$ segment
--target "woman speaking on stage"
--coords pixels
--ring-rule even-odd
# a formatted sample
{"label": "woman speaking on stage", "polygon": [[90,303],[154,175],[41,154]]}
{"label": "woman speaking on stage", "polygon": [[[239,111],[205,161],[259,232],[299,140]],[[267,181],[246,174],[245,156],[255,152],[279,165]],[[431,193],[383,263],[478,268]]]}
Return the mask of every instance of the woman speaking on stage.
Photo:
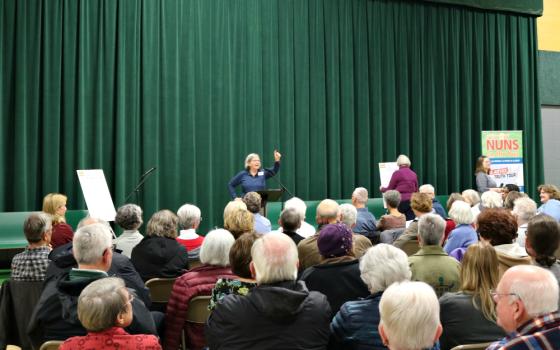
{"label": "woman speaking on stage", "polygon": [[274,154],[275,163],[273,167],[269,168],[261,168],[261,162],[258,154],[252,153],[247,156],[245,160],[245,169],[237,174],[229,181],[228,186],[232,199],[237,198],[236,187],[241,185],[242,193],[241,197],[247,192],[264,190],[266,187],[266,179],[267,179],[276,175],[280,168],[280,164],[281,154],[275,149]]}

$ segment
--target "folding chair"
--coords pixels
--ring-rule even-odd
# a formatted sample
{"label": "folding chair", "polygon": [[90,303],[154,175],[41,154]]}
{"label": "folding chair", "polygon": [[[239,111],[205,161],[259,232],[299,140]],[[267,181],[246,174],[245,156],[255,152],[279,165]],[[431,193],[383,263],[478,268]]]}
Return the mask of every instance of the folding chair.
{"label": "folding chair", "polygon": [[[211,312],[208,308],[210,302],[211,296],[206,295],[204,296],[198,296],[194,297],[189,301],[189,305],[187,311],[186,323],[191,323],[204,325],[206,323],[209,316]],[[184,329],[183,328],[181,336],[182,349],[187,350],[186,343],[186,338]]]}
{"label": "folding chair", "polygon": [[64,341],[56,340],[51,340],[46,342],[41,345],[40,350],[58,350],[61,345],[63,342]]}
{"label": "folding chair", "polygon": [[170,297],[174,283],[177,278],[153,278],[145,282],[145,286],[149,289],[152,302],[157,303],[167,303]]}

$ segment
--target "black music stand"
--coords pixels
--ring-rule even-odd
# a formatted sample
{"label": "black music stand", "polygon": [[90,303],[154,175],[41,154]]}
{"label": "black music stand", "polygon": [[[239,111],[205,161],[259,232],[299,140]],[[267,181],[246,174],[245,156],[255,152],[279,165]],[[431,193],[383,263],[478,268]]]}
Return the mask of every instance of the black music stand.
{"label": "black music stand", "polygon": [[257,191],[261,197],[261,209],[262,215],[266,217],[267,215],[266,206],[267,202],[278,202],[283,193],[283,189],[268,189],[270,190],[265,190]]}

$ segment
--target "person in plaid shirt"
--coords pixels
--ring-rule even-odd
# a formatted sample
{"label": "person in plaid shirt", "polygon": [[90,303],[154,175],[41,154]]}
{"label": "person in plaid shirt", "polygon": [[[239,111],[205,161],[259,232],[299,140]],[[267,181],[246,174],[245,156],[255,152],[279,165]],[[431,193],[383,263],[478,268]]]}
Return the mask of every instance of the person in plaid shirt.
{"label": "person in plaid shirt", "polygon": [[492,291],[492,296],[496,304],[497,322],[508,334],[505,338],[490,345],[486,350],[560,350],[560,314],[558,310],[559,288],[558,282],[552,273],[540,267],[528,265],[517,265],[507,270],[495,291]]}
{"label": "person in plaid shirt", "polygon": [[48,256],[51,250],[50,246],[52,231],[52,221],[49,215],[41,212],[30,214],[25,221],[23,227],[26,238],[29,244],[24,251],[14,256],[11,265],[11,279],[15,281],[44,281],[47,268],[49,263]]}

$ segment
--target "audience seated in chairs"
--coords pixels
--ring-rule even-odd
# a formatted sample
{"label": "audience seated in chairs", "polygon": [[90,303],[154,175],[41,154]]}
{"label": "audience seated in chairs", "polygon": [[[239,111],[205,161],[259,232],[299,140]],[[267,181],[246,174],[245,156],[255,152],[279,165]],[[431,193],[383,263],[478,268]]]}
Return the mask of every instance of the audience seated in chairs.
{"label": "audience seated in chairs", "polygon": [[418,193],[413,193],[410,202],[412,212],[415,214],[415,218],[410,222],[404,233],[399,236],[395,241],[393,245],[399,248],[402,248],[406,241],[415,240],[417,241],[418,233],[418,220],[424,215],[428,214],[432,212],[432,202],[430,197],[426,194],[416,192]]}
{"label": "audience seated in chairs", "polygon": [[[448,239],[444,247],[445,253],[452,255],[451,253],[457,249],[461,249],[465,250],[472,244],[478,242],[478,235],[472,225],[474,218],[472,214],[470,206],[465,201],[455,201],[452,206],[449,215],[455,223],[455,228],[451,231]],[[459,257],[458,261],[462,261]]]}
{"label": "audience seated in chairs", "polygon": [[177,213],[180,229],[179,235],[176,240],[187,249],[189,261],[199,261],[200,248],[205,237],[200,235],[195,231],[198,229],[201,222],[201,211],[197,206],[190,204],[185,204],[178,209]]}
{"label": "audience seated in chairs", "polygon": [[[318,249],[317,242],[320,230],[324,225],[338,223],[340,220],[339,204],[335,201],[331,199],[325,199],[318,204],[316,214],[316,219],[319,229],[315,234],[299,242],[297,246],[299,259],[300,270],[302,271],[309,267],[319,264],[321,261],[321,256]],[[353,252],[355,257],[360,258],[368,248],[372,246],[371,241],[364,236],[353,234]]]}
{"label": "audience seated in chairs", "polygon": [[138,230],[143,223],[142,217],[143,213],[142,209],[137,204],[126,204],[118,208],[115,219],[115,223],[121,227],[124,230],[120,236],[114,240],[115,248],[121,251],[122,254],[129,258],[131,257],[132,250],[144,237]]}
{"label": "audience seated in chairs", "polygon": [[254,242],[261,237],[258,233],[252,232],[241,235],[235,242],[231,248],[229,254],[229,260],[232,273],[237,276],[234,278],[219,278],[216,283],[212,291],[209,305],[209,309],[213,310],[221,299],[227,295],[234,294],[244,296],[248,294],[252,288],[256,286],[256,282],[252,276],[250,269],[251,255],[251,249]]}
{"label": "audience seated in chairs", "polygon": [[492,246],[481,242],[470,246],[465,253],[460,270],[460,287],[458,293],[446,293],[439,300],[441,309],[440,314],[443,331],[440,341],[441,349],[447,350],[462,344],[473,344],[494,341],[502,338],[505,334],[501,328],[496,324],[496,316],[493,301],[489,290],[496,288],[499,278],[497,254]]}
{"label": "audience seated in chairs", "polygon": [[272,230],[271,223],[267,218],[260,214],[262,200],[260,194],[256,192],[247,192],[243,197],[243,202],[247,205],[247,210],[253,214],[254,218],[254,226],[253,230],[260,234],[264,234],[269,232]]}
{"label": "audience seated in chairs", "polygon": [[[447,240],[452,230],[455,229],[456,224],[455,223],[448,215],[445,219],[446,221],[446,225],[443,242],[445,243]],[[459,193],[451,193],[448,198],[446,205],[447,212],[449,213],[454,202],[459,200],[464,201],[464,200],[463,196]],[[474,220],[474,213],[473,215],[473,222]]]}
{"label": "audience seated in chairs", "polygon": [[67,210],[66,203],[67,205],[67,198],[65,195],[57,193],[49,193],[44,197],[42,211],[52,216],[52,230],[51,245],[53,249],[72,241],[73,235],[73,230],[71,226],[66,223],[65,214]]}
{"label": "audience seated in chairs", "polygon": [[154,278],[173,278],[179,276],[189,268],[187,251],[184,246],[180,244],[176,241],[178,220],[177,216],[172,212],[168,210],[160,210],[152,215],[147,225],[146,232],[146,236],[132,251],[131,261],[144,281]]}
{"label": "audience seated in chairs", "polygon": [[390,230],[394,229],[405,228],[406,222],[406,216],[398,211],[398,207],[401,199],[400,193],[395,190],[389,190],[384,193],[383,197],[387,207],[388,214],[381,216],[377,224],[377,230],[380,231]]}
{"label": "audience seated in chairs", "polygon": [[[514,204],[517,199],[524,198],[528,198],[527,194],[521,192],[515,191],[509,191],[507,195],[503,200],[504,206],[504,208],[511,211],[514,208]],[[502,192],[502,196],[503,198],[503,194]]]}
{"label": "audience seated in chairs", "polygon": [[246,206],[243,202],[239,200],[229,202],[226,206],[224,210],[224,228],[231,233],[234,237],[236,239],[245,233],[254,232],[255,219],[252,213],[248,211]]}
{"label": "audience seated in chairs", "polygon": [[368,192],[366,188],[362,187],[358,187],[353,191],[351,199],[352,205],[356,208],[357,212],[357,217],[355,226],[351,228],[354,233],[359,234],[366,236],[369,240],[377,240],[378,235],[377,230],[377,224],[375,216],[370,212],[367,207],[368,197]]}
{"label": "audience seated in chairs", "polygon": [[362,280],[368,287],[370,294],[367,298],[344,303],[332,321],[331,326],[331,336],[328,349],[337,350],[381,350],[386,349],[379,335],[378,328],[380,319],[379,312],[379,303],[384,290],[393,283],[409,280],[411,275],[407,256],[403,251],[388,244],[378,244],[367,251],[360,261],[359,266]]}
{"label": "audience seated in chairs", "polygon": [[529,220],[537,214],[537,207],[535,201],[527,197],[523,198],[518,198],[514,203],[512,213],[516,219],[518,228],[517,231],[517,237],[515,240],[516,243],[522,247],[525,247],[526,237],[526,233],[528,225]]}
{"label": "audience seated in chairs", "polygon": [[508,269],[502,277],[496,289],[492,294],[496,306],[497,322],[508,334],[505,338],[489,346],[488,350],[532,350],[536,349],[543,350],[557,350],[560,343],[560,311],[558,311],[559,293],[558,282],[551,272],[537,266],[525,265],[519,265]]}
{"label": "audience seated in chairs", "polygon": [[439,316],[439,303],[433,289],[423,282],[412,282],[406,281],[392,284],[383,294],[379,305],[380,319],[379,332],[384,344],[391,350],[419,350],[433,348],[434,350],[439,348],[436,343],[442,332]]}
{"label": "audience seated in chairs", "polygon": [[481,212],[487,209],[502,208],[503,208],[503,200],[500,193],[493,191],[487,191],[481,194],[480,208]]}
{"label": "audience seated in chairs", "polygon": [[23,227],[25,236],[28,243],[24,251],[15,255],[12,260],[11,265],[11,274],[10,279],[13,281],[44,281],[46,276],[46,272],[49,262],[48,256],[51,251],[52,221],[48,214],[42,213],[32,213],[25,219]]}
{"label": "audience seated in chairs", "polygon": [[441,247],[445,226],[445,222],[439,215],[433,214],[425,214],[420,219],[418,223],[420,251],[409,257],[409,262],[412,274],[411,280],[423,281],[433,287],[439,298],[443,293],[457,291],[459,287],[459,270],[460,264],[456,259],[449,257]]}
{"label": "audience seated in chairs", "polygon": [[[296,233],[304,238],[308,238],[316,233],[315,227],[305,221],[306,217],[306,211],[307,207],[304,201],[297,197],[293,197],[284,203],[284,209],[295,209],[298,214],[299,214],[301,222],[301,226],[297,229]],[[282,230],[280,227],[279,231],[281,232]]]}
{"label": "audience seated in chairs", "polygon": [[164,349],[177,349],[180,343],[182,330],[186,335],[186,342],[189,349],[202,349],[205,345],[203,325],[193,324],[185,324],[189,303],[193,297],[201,295],[210,295],[218,278],[236,278],[229,266],[229,256],[230,250],[235,241],[231,233],[222,229],[215,229],[206,235],[200,251],[200,260],[202,264],[188,271],[176,279],[167,307],[165,325]]}
{"label": "audience seated in chairs", "polygon": [[320,264],[310,267],[303,271],[299,279],[304,282],[309,290],[318,291],[326,296],[331,307],[332,315],[336,313],[344,302],[357,299],[369,295],[367,287],[360,277],[359,260],[354,257],[352,251],[352,233],[346,225],[340,223],[325,225],[321,230],[317,242],[318,247],[322,260]]}
{"label": "audience seated in chairs", "polygon": [[126,288],[122,280],[115,277],[109,277],[92,282],[83,289],[78,300],[77,311],[78,317],[83,326],[89,333],[84,336],[78,336],[69,338],[60,346],[60,350],[87,349],[140,349],[151,350],[162,349],[156,336],[145,334],[130,335],[123,329],[131,324],[133,317],[133,309],[132,304],[134,297]]}
{"label": "audience seated in chairs", "polygon": [[502,209],[485,209],[479,214],[477,224],[477,230],[480,236],[480,240],[488,243],[495,247],[498,257],[500,273],[500,277],[510,267],[521,264],[531,264],[531,260],[525,249],[519,246],[514,240],[517,235],[517,223],[515,218],[508,210]]}
{"label": "audience seated in chairs", "polygon": [[546,214],[552,217],[558,221],[560,221],[560,191],[557,186],[548,184],[538,186],[538,191],[540,196],[540,200],[542,204],[538,209],[538,212],[542,214]]}
{"label": "audience seated in chairs", "polygon": [[255,241],[252,248],[251,272],[258,284],[247,296],[229,295],[222,299],[209,317],[206,332],[210,349],[325,349],[329,340],[330,307],[326,297],[320,293],[307,290],[304,283],[296,281],[298,266],[297,250],[293,241],[285,235],[277,233],[270,233]]}
{"label": "audience seated in chairs", "polygon": [[[56,282],[46,284],[32,316],[28,330],[34,346],[37,347],[47,340],[64,340],[72,336],[85,335],[86,331],[81,324],[77,316],[78,297],[84,288],[94,281],[107,277],[112,259],[112,235],[107,226],[100,224],[82,226],[74,235],[73,248],[75,258],[78,263],[78,267],[62,274]],[[140,299],[134,299],[132,306],[134,310],[134,316],[131,324],[128,328],[128,332],[134,334],[157,334],[153,317]],[[159,324],[159,319],[155,321]]]}
{"label": "audience seated in chairs", "polygon": [[477,217],[481,210],[480,205],[480,194],[476,191],[472,189],[466,189],[468,190],[464,190],[461,194],[463,198],[463,200],[469,204],[471,206],[471,210],[473,214],[475,220],[475,222]]}
{"label": "audience seated in chairs", "polygon": [[440,215],[444,220],[447,216],[444,209],[442,205],[435,196],[435,188],[430,184],[425,184],[421,186],[420,185],[418,192],[427,194],[432,200],[432,209],[433,207],[432,213],[433,213]]}

